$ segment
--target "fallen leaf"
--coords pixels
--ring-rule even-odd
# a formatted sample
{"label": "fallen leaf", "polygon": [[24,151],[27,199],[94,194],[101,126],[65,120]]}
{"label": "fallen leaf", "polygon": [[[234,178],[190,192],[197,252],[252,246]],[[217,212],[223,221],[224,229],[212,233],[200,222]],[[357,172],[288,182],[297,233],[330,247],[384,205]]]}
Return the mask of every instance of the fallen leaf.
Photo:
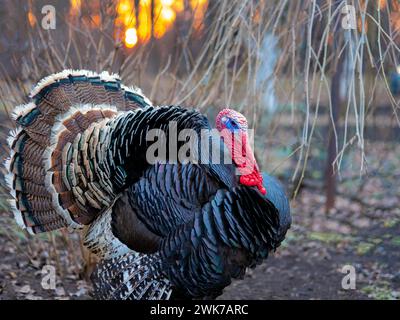
{"label": "fallen leaf", "polygon": [[24,297],[28,300],[43,300],[43,298],[39,296],[36,296],[32,294],[28,294]]}
{"label": "fallen leaf", "polygon": [[57,296],[65,296],[65,291],[63,287],[59,287],[57,288],[56,288],[55,292]]}
{"label": "fallen leaf", "polygon": [[30,292],[31,292],[31,287],[29,285],[25,285],[23,286],[17,290],[20,293],[26,294]]}

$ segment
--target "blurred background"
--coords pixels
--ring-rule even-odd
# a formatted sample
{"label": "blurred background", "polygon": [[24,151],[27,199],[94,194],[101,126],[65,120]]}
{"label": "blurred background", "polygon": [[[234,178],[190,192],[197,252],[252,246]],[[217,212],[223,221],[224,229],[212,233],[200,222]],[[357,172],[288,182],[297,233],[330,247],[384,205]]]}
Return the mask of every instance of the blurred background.
{"label": "blurred background", "polygon": [[[291,199],[293,225],[284,244],[270,260],[248,273],[244,281],[233,283],[221,298],[231,299],[400,299],[400,182],[400,35],[400,3],[396,0],[123,0],[0,0],[0,153],[2,162],[7,156],[6,134],[15,127],[9,115],[13,107],[26,102],[30,89],[42,77],[66,68],[117,72],[125,84],[139,86],[155,105],[175,104],[199,109],[213,120],[218,111],[227,106],[241,111],[255,130],[255,152],[262,169],[278,177],[285,186]],[[93,267],[93,258],[81,247],[79,235],[62,231],[36,236],[33,240],[16,226],[9,210],[6,190],[2,180],[0,194],[0,299],[90,299],[90,284],[87,280]],[[57,266],[57,287],[54,291],[41,288],[41,269],[46,264]],[[353,265],[357,272],[357,289],[348,291],[341,286],[343,265]]]}

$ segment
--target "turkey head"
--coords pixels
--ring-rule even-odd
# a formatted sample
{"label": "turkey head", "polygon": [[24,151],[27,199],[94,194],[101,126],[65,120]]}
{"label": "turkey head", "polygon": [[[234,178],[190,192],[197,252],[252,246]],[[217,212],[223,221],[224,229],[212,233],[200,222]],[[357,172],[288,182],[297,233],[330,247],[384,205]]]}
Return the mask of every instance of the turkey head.
{"label": "turkey head", "polygon": [[231,109],[224,109],[216,116],[216,127],[224,141],[231,155],[233,162],[237,168],[240,176],[240,183],[247,186],[255,186],[264,195],[266,194],[266,190],[263,185],[263,179],[258,166],[252,149],[249,142],[248,125],[246,118],[240,113]]}

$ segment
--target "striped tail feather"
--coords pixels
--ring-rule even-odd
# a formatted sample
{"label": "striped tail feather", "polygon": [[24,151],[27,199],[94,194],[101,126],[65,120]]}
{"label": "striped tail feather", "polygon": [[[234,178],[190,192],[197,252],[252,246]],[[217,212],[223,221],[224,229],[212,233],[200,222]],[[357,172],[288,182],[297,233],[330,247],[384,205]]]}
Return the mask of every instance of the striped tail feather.
{"label": "striped tail feather", "polygon": [[149,255],[134,252],[130,252],[121,256],[109,259],[102,260],[97,266],[91,277],[94,287],[94,296],[96,299],[109,300],[168,300],[172,292],[172,288],[169,280],[164,277],[158,275],[158,271],[160,267],[161,259],[158,253]]}
{"label": "striped tail feather", "polygon": [[[105,194],[103,199],[95,193],[98,187],[94,182],[90,186],[92,193],[88,192],[84,201],[79,202],[82,198],[79,185],[71,189],[71,181],[76,181],[85,169],[72,164],[66,168],[66,162],[83,155],[93,155],[93,141],[97,141],[99,126],[104,126],[106,121],[116,116],[118,112],[146,107],[152,103],[137,89],[124,86],[117,75],[113,75],[103,72],[99,74],[85,70],[65,70],[42,79],[31,91],[29,103],[16,107],[12,115],[17,125],[17,129],[10,132],[8,140],[10,151],[9,157],[5,163],[7,171],[6,181],[12,197],[10,202],[17,224],[32,234],[54,230],[64,227],[79,228],[93,220],[93,216],[103,208],[97,203],[108,203],[112,201]],[[80,154],[72,153],[70,146],[77,142],[84,141],[85,147]],[[88,159],[79,160],[89,168]],[[93,208],[89,205],[85,206],[88,199]]]}

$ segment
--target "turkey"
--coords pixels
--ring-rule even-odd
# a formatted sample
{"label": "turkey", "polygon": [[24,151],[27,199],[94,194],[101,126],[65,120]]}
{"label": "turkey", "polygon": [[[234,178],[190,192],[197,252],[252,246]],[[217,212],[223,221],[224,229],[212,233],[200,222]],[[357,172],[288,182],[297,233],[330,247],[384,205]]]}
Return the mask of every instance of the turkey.
{"label": "turkey", "polygon": [[[197,299],[217,297],[233,279],[242,278],[247,268],[256,266],[281,244],[291,223],[289,204],[282,186],[275,178],[260,172],[248,139],[247,122],[244,116],[231,109],[223,109],[216,118],[217,135],[206,118],[198,111],[177,106],[154,107],[138,88],[125,87],[117,75],[80,70],[65,70],[42,79],[31,92],[29,103],[15,108],[13,115],[18,127],[9,135],[10,156],[5,164],[8,171],[6,179],[12,197],[10,201],[16,223],[30,233],[35,234],[63,228],[78,230],[84,234],[84,245],[101,259],[92,275],[94,296],[99,299]],[[188,129],[200,135],[204,131],[211,150],[195,139],[189,144],[202,161],[176,161],[172,152],[167,150],[162,158],[152,163],[148,161],[148,151],[156,141],[147,138],[152,130],[167,132],[161,142],[173,141],[179,149],[191,139],[180,140],[175,135]],[[211,157],[218,153],[232,161],[226,163],[213,162]],[[245,157],[245,164],[239,161],[238,155]],[[169,129],[172,122],[175,127],[175,133]]]}

